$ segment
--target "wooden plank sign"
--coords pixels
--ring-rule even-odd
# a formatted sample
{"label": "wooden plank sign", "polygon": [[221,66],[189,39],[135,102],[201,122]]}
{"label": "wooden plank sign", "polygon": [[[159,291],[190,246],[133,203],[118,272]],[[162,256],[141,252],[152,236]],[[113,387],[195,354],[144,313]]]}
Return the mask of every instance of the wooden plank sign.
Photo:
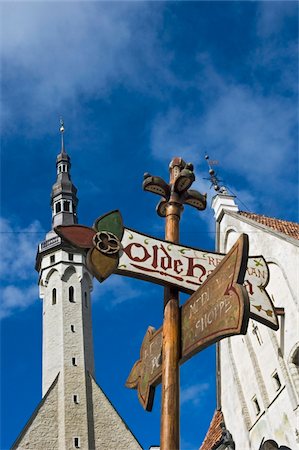
{"label": "wooden plank sign", "polygon": [[161,382],[162,370],[162,326],[157,332],[153,327],[149,327],[146,333],[141,347],[140,358],[134,365],[126,382],[126,387],[133,389],[137,389],[139,401],[147,411],[151,411],[153,405],[155,386]]}
{"label": "wooden plank sign", "polygon": [[[180,365],[206,347],[227,336],[246,333],[249,317],[249,297],[243,284],[248,254],[248,236],[243,234],[230,251],[204,283],[189,299],[181,308],[181,348]],[[140,358],[134,365],[126,383],[126,387],[137,389],[139,399],[143,407],[148,411],[152,410],[155,388],[161,381],[162,371],[161,363],[162,351],[162,327],[157,330],[149,326],[141,347]]]}
{"label": "wooden plank sign", "polygon": [[249,317],[249,300],[247,292],[243,285],[248,253],[248,236],[243,234],[230,251],[204,283],[189,299],[181,308],[182,338],[182,362],[187,360],[195,354],[218,340],[231,335],[246,333]]}
{"label": "wooden plank sign", "polygon": [[[121,215],[117,209],[97,219],[92,229],[81,225],[59,226],[55,228],[56,233],[65,240],[76,246],[87,249],[87,263],[90,270],[98,280],[102,281],[113,273],[150,281],[158,284],[175,286],[183,292],[192,293],[200,287],[225,256],[224,254],[209,252],[195,248],[175,244],[152,237],[124,227],[122,221]],[[250,317],[275,330],[278,330],[278,320],[271,300],[266,290],[269,279],[269,272],[267,264],[263,256],[249,256],[244,284],[248,292],[250,300]]]}
{"label": "wooden plank sign", "polygon": [[[121,275],[147,280],[158,284],[174,286],[187,293],[192,293],[207,280],[208,276],[212,273],[225,256],[224,254],[207,251],[171,243],[146,235],[130,229],[124,228],[124,234],[121,242],[122,246],[118,265],[115,272]],[[271,300],[266,290],[269,279],[269,272],[267,264],[263,256],[248,256],[248,260],[244,283],[250,298],[250,317],[275,330],[279,329],[278,320]]]}

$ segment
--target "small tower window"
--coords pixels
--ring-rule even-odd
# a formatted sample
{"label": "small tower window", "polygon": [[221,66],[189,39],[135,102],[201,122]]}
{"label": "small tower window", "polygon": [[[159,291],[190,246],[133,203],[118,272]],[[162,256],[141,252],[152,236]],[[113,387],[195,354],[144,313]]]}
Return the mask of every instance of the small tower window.
{"label": "small tower window", "polygon": [[272,376],[273,381],[276,391],[278,391],[281,387],[281,382],[279,376],[277,372],[274,372]]}
{"label": "small tower window", "polygon": [[87,292],[84,292],[84,299],[85,307],[88,308],[88,305]]}
{"label": "small tower window", "polygon": [[66,172],[66,165],[63,165],[63,171]]}
{"label": "small tower window", "polygon": [[80,448],[80,441],[79,437],[74,437],[74,448]]}
{"label": "small tower window", "polygon": [[68,256],[69,261],[73,261],[74,259],[74,255],[71,253],[69,253]]}
{"label": "small tower window", "polygon": [[75,330],[75,327],[72,323],[71,328],[71,330],[74,334]]}
{"label": "small tower window", "polygon": [[50,258],[50,263],[54,263],[55,261],[55,255],[51,255]]}
{"label": "small tower window", "polygon": [[63,207],[64,211],[69,212],[70,210],[70,205],[69,201],[64,201],[63,203]]}
{"label": "small tower window", "polygon": [[56,303],[56,289],[55,287],[52,291],[52,305],[55,305]]}
{"label": "small tower window", "polygon": [[69,301],[71,302],[75,302],[74,297],[74,288],[75,287],[71,286],[69,288]]}
{"label": "small tower window", "polygon": [[72,364],[73,366],[77,366],[77,362],[75,357],[72,357]]}
{"label": "small tower window", "polygon": [[77,394],[74,394],[73,396],[73,400],[75,404],[78,404],[79,402],[79,398]]}
{"label": "small tower window", "polygon": [[57,202],[55,205],[55,212],[58,213],[61,211],[61,206],[60,202]]}
{"label": "small tower window", "polygon": [[258,400],[257,400],[256,396],[252,398],[252,400],[254,408],[256,415],[259,415],[260,411],[261,411]]}

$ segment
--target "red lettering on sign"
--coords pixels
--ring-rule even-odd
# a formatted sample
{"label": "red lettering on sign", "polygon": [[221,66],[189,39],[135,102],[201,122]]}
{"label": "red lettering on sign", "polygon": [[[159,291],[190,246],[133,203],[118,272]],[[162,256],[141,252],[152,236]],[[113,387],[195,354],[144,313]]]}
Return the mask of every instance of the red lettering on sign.
{"label": "red lettering on sign", "polygon": [[197,258],[188,258],[188,267],[186,276],[195,277],[194,273],[194,269],[196,268],[200,270],[201,272],[200,276],[198,278],[199,283],[203,282],[202,281],[202,279],[206,273],[206,271],[205,267],[200,264],[195,264],[194,261]]}
{"label": "red lettering on sign", "polygon": [[[138,262],[143,262],[149,259],[150,257],[150,255],[145,247],[138,243],[130,243],[125,249],[124,247],[124,251],[131,260]],[[135,246],[137,248],[142,248],[144,255],[143,257],[133,256],[132,252],[132,248]]]}
{"label": "red lettering on sign", "polygon": [[166,271],[172,267],[171,260],[171,258],[166,250],[162,244],[161,245],[161,249],[164,253],[166,256],[161,257],[161,265],[162,269]]}

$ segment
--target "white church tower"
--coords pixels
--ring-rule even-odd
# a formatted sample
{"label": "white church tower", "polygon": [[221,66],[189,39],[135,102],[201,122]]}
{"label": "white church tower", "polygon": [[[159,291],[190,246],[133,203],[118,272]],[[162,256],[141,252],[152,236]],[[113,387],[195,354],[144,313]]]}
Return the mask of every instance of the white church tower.
{"label": "white church tower", "polygon": [[92,333],[91,302],[92,279],[86,267],[84,253],[74,249],[60,239],[52,229],[58,225],[69,225],[77,223],[77,190],[72,182],[70,174],[70,158],[65,150],[63,137],[64,127],[61,122],[61,149],[56,161],[57,179],[51,191],[52,228],[38,248],[36,267],[39,273],[39,290],[43,305],[43,351],[42,374],[42,401],[14,444],[12,449],[52,449],[67,450],[78,448],[87,450],[96,449],[106,450],[141,449],[140,445],[94,379],[94,359]]}

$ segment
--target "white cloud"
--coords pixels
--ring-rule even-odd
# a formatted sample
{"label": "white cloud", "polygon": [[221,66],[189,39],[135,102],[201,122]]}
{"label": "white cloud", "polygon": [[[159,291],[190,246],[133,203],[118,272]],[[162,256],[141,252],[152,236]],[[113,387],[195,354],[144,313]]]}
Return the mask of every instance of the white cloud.
{"label": "white cloud", "polygon": [[93,301],[104,301],[107,308],[113,308],[127,301],[137,298],[137,297],[142,298],[142,291],[137,289],[133,287],[129,280],[118,275],[112,275],[102,283],[95,281],[94,286],[93,297]]}
{"label": "white cloud", "polygon": [[210,386],[208,383],[200,383],[189,386],[183,387],[182,386],[180,397],[181,404],[185,403],[190,402],[195,406],[199,404],[203,396],[207,394],[205,393],[209,390]]}
{"label": "white cloud", "polygon": [[9,220],[0,217],[0,243],[1,253],[0,270],[1,286],[0,291],[1,295],[0,314],[0,318],[5,318],[20,310],[23,310],[31,305],[38,298],[37,275],[34,268],[37,245],[43,236],[44,232],[39,222],[35,221],[26,227],[12,226]]}
{"label": "white cloud", "polygon": [[0,315],[0,319],[8,317],[14,313],[18,311],[23,310],[30,306],[35,302],[38,301],[38,286],[35,284],[27,286],[21,288],[13,285],[9,285],[5,287],[0,289],[1,296]]}
{"label": "white cloud", "polygon": [[0,218],[0,245],[1,251],[0,276],[4,281],[21,280],[26,280],[34,278],[35,274],[34,268],[35,264],[35,258],[39,241],[43,238],[44,232],[39,221],[36,220],[29,225],[25,227],[16,226],[12,227],[11,222],[3,218]]}
{"label": "white cloud", "polygon": [[[57,2],[4,2],[2,6],[2,57],[3,77],[6,81],[7,87],[3,94],[6,110],[5,115],[7,126],[12,129],[14,122],[9,122],[10,116],[15,118],[17,112],[15,105],[26,100],[27,104],[25,120],[39,125],[38,132],[43,125],[48,126],[47,117],[65,109],[75,109],[86,95],[92,95],[93,99],[105,97],[117,85],[123,85],[149,91],[158,86],[158,80],[167,79],[169,83],[171,77],[165,65],[158,64],[161,59],[160,48],[157,44],[156,28],[160,22],[160,12],[162,4],[149,5],[143,2]],[[163,62],[167,61],[168,56],[163,53]]]}

